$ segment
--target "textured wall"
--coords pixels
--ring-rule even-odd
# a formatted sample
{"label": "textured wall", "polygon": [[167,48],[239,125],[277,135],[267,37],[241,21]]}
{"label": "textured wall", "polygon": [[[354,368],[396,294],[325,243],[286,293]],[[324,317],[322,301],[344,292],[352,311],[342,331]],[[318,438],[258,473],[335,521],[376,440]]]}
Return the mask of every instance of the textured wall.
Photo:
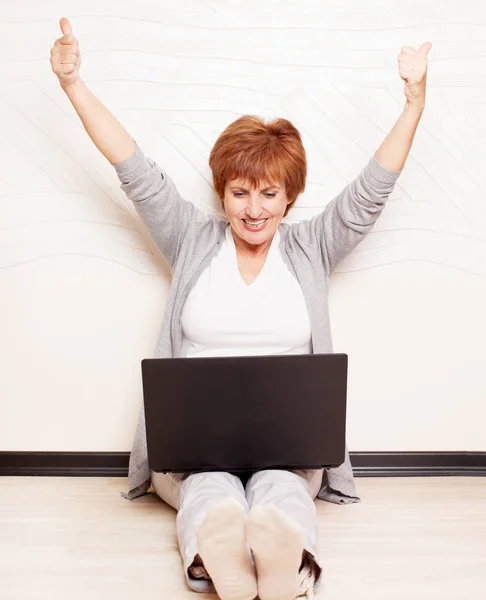
{"label": "textured wall", "polygon": [[302,1],[144,0],[124,4],[113,0],[46,2],[0,2],[0,415],[0,450],[129,450],[141,399],[140,359],[152,355],[170,284],[166,266],[141,228],[133,207],[120,190],[115,172],[91,142],[50,68],[49,50],[60,35],[59,17],[67,16],[80,43],[83,79],[131,133],[144,150],[169,172],[184,196],[209,210],[219,210],[211,188],[207,158],[219,131],[243,113],[288,117],[302,131],[309,160],[309,185],[289,217],[296,221],[319,212],[363,167],[400,114],[405,99],[396,61],[401,46],[434,42],[429,56],[428,103],[407,165],[375,229],[342,264],[332,279],[331,302],[335,350],[350,354],[348,440],[350,450],[486,450],[483,424],[486,419],[486,169],[486,119],[484,97],[486,86],[486,7],[480,0],[409,1],[395,0]]}

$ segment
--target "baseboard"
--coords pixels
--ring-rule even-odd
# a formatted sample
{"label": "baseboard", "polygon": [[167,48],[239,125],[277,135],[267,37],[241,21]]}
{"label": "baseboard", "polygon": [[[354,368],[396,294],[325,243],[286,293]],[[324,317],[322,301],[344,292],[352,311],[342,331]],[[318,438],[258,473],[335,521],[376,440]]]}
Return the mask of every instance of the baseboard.
{"label": "baseboard", "polygon": [[[376,477],[459,476],[486,476],[486,452],[350,452],[350,457],[355,477]],[[129,452],[34,452],[0,451],[0,476],[75,476],[126,477],[128,473]]]}
{"label": "baseboard", "polygon": [[129,452],[40,452],[0,451],[0,476],[53,476],[110,477],[126,477],[128,473]]}
{"label": "baseboard", "polygon": [[464,452],[350,452],[350,459],[353,467],[353,471],[356,476],[367,477],[376,477],[447,476],[486,476],[486,452]]}

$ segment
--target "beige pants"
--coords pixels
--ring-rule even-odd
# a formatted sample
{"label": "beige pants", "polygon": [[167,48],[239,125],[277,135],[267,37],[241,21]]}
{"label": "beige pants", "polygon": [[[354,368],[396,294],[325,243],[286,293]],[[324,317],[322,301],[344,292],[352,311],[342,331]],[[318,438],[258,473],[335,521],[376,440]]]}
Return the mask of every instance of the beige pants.
{"label": "beige pants", "polygon": [[[152,471],[152,484],[157,495],[167,503],[178,511],[176,524],[178,540],[188,585],[197,592],[215,593],[215,589],[209,578],[199,578],[201,570],[195,569],[192,564],[197,553],[196,532],[213,506],[225,497],[231,497],[237,500],[247,513],[256,504],[273,504],[302,529],[306,554],[307,569],[301,571],[303,579],[311,577],[315,584],[319,581],[321,569],[317,555],[317,525],[315,500],[322,482],[323,470],[304,470],[296,471],[274,470],[263,470],[241,479],[236,475],[228,472],[180,473],[156,473]],[[309,584],[302,581],[301,589]]]}

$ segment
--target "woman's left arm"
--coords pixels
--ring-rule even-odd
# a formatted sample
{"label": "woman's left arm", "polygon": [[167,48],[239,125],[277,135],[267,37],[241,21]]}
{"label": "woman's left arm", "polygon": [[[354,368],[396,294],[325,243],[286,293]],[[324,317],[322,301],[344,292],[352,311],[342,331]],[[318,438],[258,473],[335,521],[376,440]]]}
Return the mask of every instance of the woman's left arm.
{"label": "woman's left arm", "polygon": [[402,171],[412,145],[416,130],[425,107],[427,70],[428,62],[427,56],[432,46],[431,42],[426,42],[417,50],[411,47],[403,47],[398,57],[399,73],[404,82],[404,91],[406,98],[405,108],[395,124],[376,152],[375,157],[379,164],[390,171]]}
{"label": "woman's left arm", "polygon": [[364,238],[371,230],[382,212],[407,159],[417,127],[424,109],[427,67],[427,55],[432,45],[429,41],[418,50],[408,47],[403,47],[398,58],[400,76],[405,82],[406,105],[398,120],[373,156],[355,179],[327,204],[323,211],[310,219],[292,225],[296,235],[303,243],[320,249],[325,270],[330,275],[337,266]]}

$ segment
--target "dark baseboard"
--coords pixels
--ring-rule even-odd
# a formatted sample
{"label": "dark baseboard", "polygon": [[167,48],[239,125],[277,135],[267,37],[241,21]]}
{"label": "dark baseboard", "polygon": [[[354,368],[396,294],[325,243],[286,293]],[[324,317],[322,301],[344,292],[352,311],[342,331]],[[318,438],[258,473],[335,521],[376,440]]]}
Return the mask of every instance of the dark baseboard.
{"label": "dark baseboard", "polygon": [[[486,452],[349,452],[355,476],[360,477],[474,476],[486,476]],[[126,477],[128,473],[129,452],[38,452],[0,451],[0,476],[75,476]]]}
{"label": "dark baseboard", "polygon": [[486,452],[442,452],[350,452],[350,459],[353,467],[353,471],[356,476],[367,477],[451,476],[486,476]]}
{"label": "dark baseboard", "polygon": [[128,473],[129,452],[44,452],[0,451],[0,476],[53,476],[108,477],[126,477]]}

